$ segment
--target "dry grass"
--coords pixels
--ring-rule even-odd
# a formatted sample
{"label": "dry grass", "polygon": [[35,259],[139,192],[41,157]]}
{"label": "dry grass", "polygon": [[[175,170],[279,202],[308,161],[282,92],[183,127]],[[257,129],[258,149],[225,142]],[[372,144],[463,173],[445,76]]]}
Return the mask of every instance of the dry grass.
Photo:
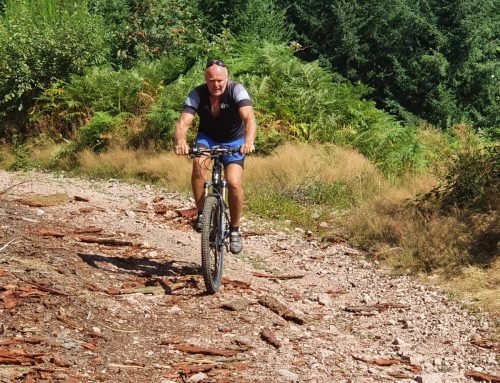
{"label": "dry grass", "polygon": [[325,222],[333,230],[336,220],[342,217],[344,211],[382,192],[387,186],[387,182],[376,168],[365,158],[356,151],[331,145],[315,145],[295,143],[288,143],[276,149],[271,155],[266,157],[250,156],[245,163],[246,212],[250,212],[262,217],[276,219],[280,221],[291,221],[293,225],[330,235],[327,228],[319,226],[321,222]]}
{"label": "dry grass", "polygon": [[[411,241],[413,237],[426,236],[427,234],[420,221],[414,221],[419,217],[414,217],[403,210],[403,206],[414,200],[416,195],[430,190],[436,182],[433,177],[425,175],[411,175],[403,179],[396,185],[385,182],[381,183],[382,186],[365,196],[360,202],[358,206],[350,209],[347,219],[342,219],[339,223],[352,239],[357,244],[377,254],[386,254],[395,257],[404,257],[408,253],[399,251],[403,246],[402,241]],[[388,250],[393,248],[398,248],[397,253]],[[397,261],[403,264],[413,263]]]}
{"label": "dry grass", "polygon": [[159,154],[154,152],[140,151],[135,151],[127,149],[114,148],[102,153],[96,153],[89,151],[83,151],[78,156],[78,160],[83,172],[93,176],[106,177],[117,177],[129,179],[137,178],[161,183],[172,190],[186,190],[189,188],[190,170],[191,166],[189,160],[185,157],[180,157],[172,153],[165,153]]}
{"label": "dry grass", "polygon": [[[449,272],[468,263],[470,259],[469,250],[474,236],[478,234],[471,230],[469,226],[456,215],[423,214],[412,205],[405,205],[402,200],[390,199],[394,196],[405,196],[403,192],[389,193],[358,209],[353,210],[346,222],[347,230],[354,241],[371,252],[376,256],[384,259],[394,268],[407,271],[420,271],[429,272],[441,269]],[[399,249],[395,252],[391,252],[387,249]]]}
{"label": "dry grass", "polygon": [[50,142],[39,142],[28,145],[29,155],[29,162],[37,167],[44,168],[49,168],[53,160],[53,156],[63,145]]}
{"label": "dry grass", "polygon": [[182,191],[190,189],[191,163],[187,157],[180,157],[173,153],[165,153],[154,157],[150,157],[145,160],[143,166],[143,170],[159,180],[160,182],[171,190],[182,190]]}
{"label": "dry grass", "polygon": [[15,156],[13,152],[11,147],[7,145],[0,145],[0,168],[4,169],[8,169],[9,168],[14,164],[15,160]]}
{"label": "dry grass", "polygon": [[477,302],[481,302],[496,316],[500,319],[500,259],[496,259],[489,267],[485,268],[484,267],[470,266],[462,270],[461,274],[441,282],[444,287],[456,293],[464,299],[473,304],[477,304]]}
{"label": "dry grass", "polygon": [[469,266],[456,275],[445,278],[433,278],[432,283],[436,283],[442,288],[454,296],[458,297],[465,305],[470,310],[480,315],[487,313],[491,323],[492,335],[497,341],[500,340],[500,259],[498,258],[488,267]]}
{"label": "dry grass", "polygon": [[286,187],[300,184],[305,177],[314,177],[321,182],[330,183],[337,180],[348,181],[364,178],[373,178],[374,182],[382,183],[382,178],[372,164],[364,157],[354,150],[342,148],[332,145],[318,145],[314,146],[303,144],[293,144],[289,143],[280,147],[271,155],[267,157],[250,157],[247,162],[246,181],[251,184],[258,183],[264,180],[270,181],[279,187]]}
{"label": "dry grass", "polygon": [[289,143],[280,147],[271,155],[267,157],[250,157],[246,163],[245,186],[249,193],[263,194],[262,192],[286,195],[297,201],[307,202],[314,205],[323,204],[340,208],[349,207],[378,194],[387,187],[387,183],[377,169],[365,158],[354,150],[342,148],[332,145],[321,145],[293,144]]}
{"label": "dry grass", "polygon": [[424,178],[406,182],[404,187],[386,189],[384,194],[356,209],[351,210],[349,218],[343,221],[352,241],[369,250],[373,257],[384,262],[388,266],[395,270],[434,276],[432,283],[436,283],[467,301],[474,310],[484,310],[490,313],[497,322],[496,331],[500,330],[500,262],[498,251],[498,215],[493,212],[489,214],[472,214],[461,211],[442,213],[438,211],[421,211],[412,203],[406,203],[413,199],[416,193],[424,191],[433,185],[432,179]]}

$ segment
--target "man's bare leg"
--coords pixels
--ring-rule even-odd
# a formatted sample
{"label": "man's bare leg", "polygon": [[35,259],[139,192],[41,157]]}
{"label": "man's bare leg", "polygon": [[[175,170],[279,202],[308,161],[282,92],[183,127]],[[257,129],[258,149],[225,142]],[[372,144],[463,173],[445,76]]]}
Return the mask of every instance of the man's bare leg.
{"label": "man's bare leg", "polygon": [[211,162],[210,158],[202,156],[203,157],[195,157],[193,161],[192,173],[191,178],[191,183],[193,195],[198,212],[202,212],[203,208],[204,200],[204,183],[207,179],[208,169],[210,168]]}
{"label": "man's bare leg", "polygon": [[243,172],[243,168],[238,164],[228,164],[225,169],[225,176],[228,183],[228,200],[231,220],[230,225],[233,227],[239,227],[242,213],[244,199],[244,195],[242,187]]}

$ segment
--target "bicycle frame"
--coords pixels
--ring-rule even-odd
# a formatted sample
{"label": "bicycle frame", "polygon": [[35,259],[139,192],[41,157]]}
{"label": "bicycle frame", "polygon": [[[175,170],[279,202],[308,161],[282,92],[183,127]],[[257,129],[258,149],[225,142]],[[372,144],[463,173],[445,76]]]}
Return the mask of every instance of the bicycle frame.
{"label": "bicycle frame", "polygon": [[208,149],[204,148],[191,148],[189,154],[193,157],[198,157],[205,156],[213,160],[211,181],[204,181],[204,193],[205,199],[203,207],[203,219],[201,232],[202,273],[208,293],[214,293],[219,289],[222,274],[224,253],[225,248],[227,249],[229,234],[229,221],[226,207],[227,183],[223,176],[223,169],[222,156],[229,155],[238,151],[238,149],[217,146]]}
{"label": "bicycle frame", "polygon": [[[211,181],[204,181],[204,195],[206,199],[210,195],[215,196],[220,202],[223,208],[221,213],[220,222],[229,223],[229,218],[226,210],[227,192],[227,182],[223,176],[223,169],[222,156],[236,153],[240,150],[237,148],[231,148],[227,146],[215,146],[210,148],[192,148],[190,151],[190,155],[195,156],[205,156],[209,157],[213,160]],[[221,239],[222,244],[229,234],[229,226],[224,224],[224,234]]]}
{"label": "bicycle frame", "polygon": [[213,160],[211,181],[205,181],[204,186],[204,192],[205,198],[211,195],[215,196],[219,201],[222,207],[220,210],[219,222],[223,222],[222,228],[224,231],[224,235],[218,238],[218,245],[223,245],[229,233],[229,229],[227,224],[228,218],[226,206],[227,190],[227,182],[222,175],[223,167],[220,154],[210,156]]}

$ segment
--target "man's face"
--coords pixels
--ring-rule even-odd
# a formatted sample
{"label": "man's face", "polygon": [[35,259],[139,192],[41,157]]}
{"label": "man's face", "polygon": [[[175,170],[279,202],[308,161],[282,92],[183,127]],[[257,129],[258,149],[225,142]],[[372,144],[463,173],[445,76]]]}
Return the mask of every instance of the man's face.
{"label": "man's face", "polygon": [[209,91],[211,95],[218,97],[222,95],[226,87],[228,80],[228,75],[227,68],[216,65],[213,65],[206,69],[205,74],[205,80]]}

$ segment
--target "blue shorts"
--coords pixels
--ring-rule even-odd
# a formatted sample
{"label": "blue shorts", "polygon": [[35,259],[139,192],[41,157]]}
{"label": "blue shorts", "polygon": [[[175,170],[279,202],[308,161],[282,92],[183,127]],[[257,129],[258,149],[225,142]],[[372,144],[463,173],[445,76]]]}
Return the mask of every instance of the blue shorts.
{"label": "blue shorts", "polygon": [[[195,140],[195,146],[199,147],[208,148],[219,145],[223,145],[228,146],[232,148],[240,148],[244,142],[244,138],[242,137],[230,141],[224,142],[218,142],[212,139],[203,133],[199,132]],[[223,156],[222,161],[224,165],[235,163],[243,167],[244,163],[244,155],[239,152],[228,156]]]}

